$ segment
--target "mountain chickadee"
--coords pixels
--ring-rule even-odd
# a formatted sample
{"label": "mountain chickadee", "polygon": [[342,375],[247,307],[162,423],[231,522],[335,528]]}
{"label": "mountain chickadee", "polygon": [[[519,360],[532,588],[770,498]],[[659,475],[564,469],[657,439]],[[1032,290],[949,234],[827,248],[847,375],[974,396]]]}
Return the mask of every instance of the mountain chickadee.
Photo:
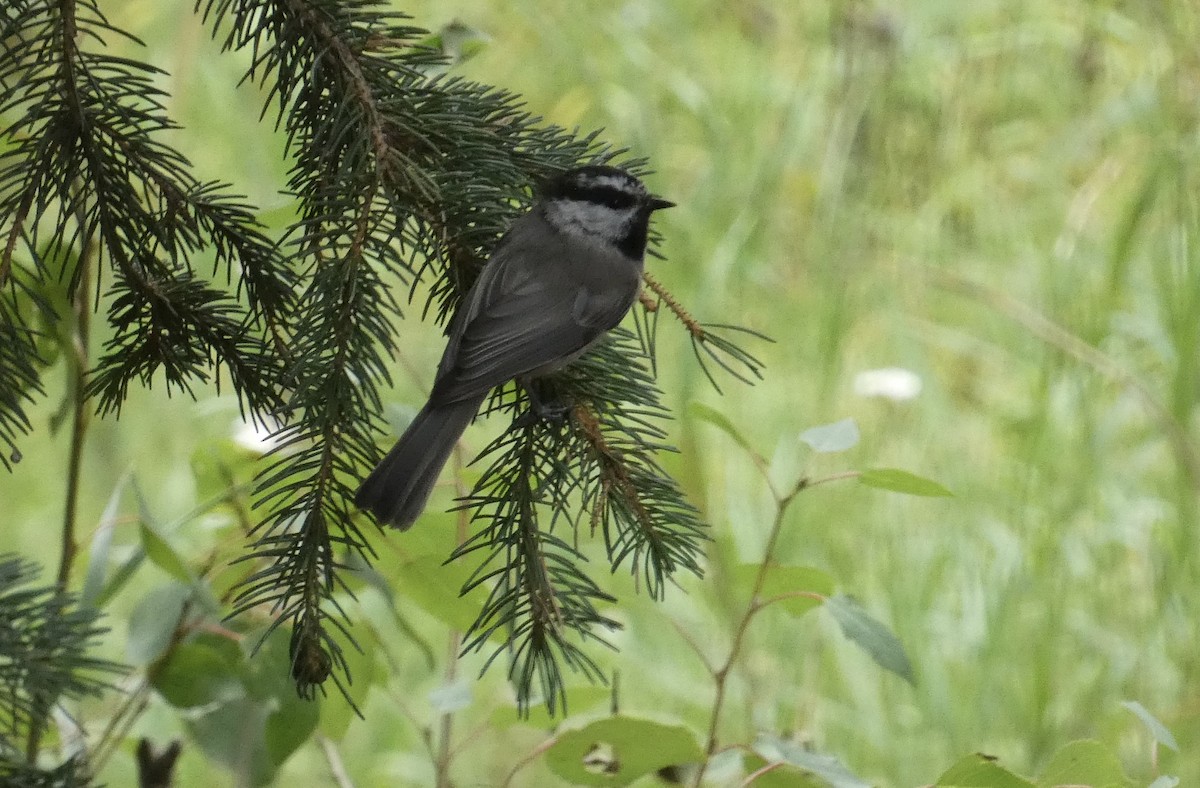
{"label": "mountain chickadee", "polygon": [[355,505],[372,513],[378,521],[406,531],[423,511],[441,470],[460,436],[471,422],[490,390],[515,378],[523,381],[554,371],[579,357],[608,330],[616,326],[635,302],[639,292],[650,213],[675,204],[651,194],[636,176],[610,166],[586,166],[558,176],[544,188],[541,200],[512,224],[455,313],[430,397],[401,438],[360,487]]}

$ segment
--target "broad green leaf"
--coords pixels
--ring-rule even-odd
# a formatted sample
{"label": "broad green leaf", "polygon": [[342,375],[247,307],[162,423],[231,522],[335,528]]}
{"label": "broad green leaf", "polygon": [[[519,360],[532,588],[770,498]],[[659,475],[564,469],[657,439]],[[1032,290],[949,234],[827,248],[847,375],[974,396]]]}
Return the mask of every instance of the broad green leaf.
{"label": "broad green leaf", "polygon": [[97,608],[104,608],[110,599],[116,595],[134,575],[145,560],[145,551],[139,544],[125,561],[115,570],[105,583],[95,602]]}
{"label": "broad green leaf", "polygon": [[[307,741],[319,723],[322,703],[315,700],[306,700],[300,697],[293,688],[290,692],[277,696],[277,704],[266,719],[263,736],[267,756],[275,767],[282,765],[286,759]],[[337,697],[337,702],[343,702],[341,698]]]}
{"label": "broad green leaf", "polygon": [[272,713],[267,703],[247,697],[218,705],[202,714],[185,716],[184,720],[191,738],[209,758],[226,767],[235,775],[234,784],[259,786],[269,784],[275,776],[277,765],[270,757],[264,742],[264,735],[267,719]]}
{"label": "broad green leaf", "polygon": [[[424,512],[421,522],[433,527],[415,527],[405,533],[405,538],[396,545],[402,551],[398,554],[402,561],[409,561],[424,556],[439,556],[443,559],[459,545],[454,524],[459,516],[457,512],[446,512],[435,508]],[[372,564],[390,581],[397,574],[393,566],[379,566]]]}
{"label": "broad green leaf", "polygon": [[295,687],[291,677],[290,634],[286,626],[271,630],[263,641],[266,630],[258,630],[247,634],[242,640],[242,647],[246,654],[246,663],[248,672],[247,689],[254,698],[265,700],[282,697],[286,694],[295,694]]}
{"label": "broad green leaf", "polygon": [[855,420],[847,418],[831,424],[809,428],[800,434],[799,439],[815,451],[821,453],[830,453],[843,451],[856,446],[860,439],[860,433]]}
{"label": "broad green leaf", "polygon": [[[822,597],[828,597],[834,591],[834,582],[831,576],[821,570],[811,567],[770,564],[759,596],[760,602],[804,591]],[[791,596],[773,603],[773,607],[778,606],[795,616],[801,616],[822,604],[823,600],[805,596]],[[759,564],[741,564],[736,570],[739,586],[749,593],[759,569]]]}
{"label": "broad green leaf", "polygon": [[664,724],[648,720],[618,715],[599,720],[579,729],[563,731],[545,754],[548,767],[561,778],[577,785],[622,786],[656,770],[672,765],[697,761],[703,756],[692,731],[682,726]]}
{"label": "broad green leaf", "polygon": [[1055,754],[1037,782],[1046,788],[1063,785],[1085,785],[1094,788],[1123,788],[1133,784],[1124,773],[1118,757],[1104,744],[1095,740],[1080,740],[1068,744]]}
{"label": "broad green leaf", "polygon": [[754,751],[769,761],[782,761],[799,768],[820,778],[834,788],[872,788],[871,784],[856,776],[834,756],[809,750],[794,743],[769,734],[760,734],[755,740]]}
{"label": "broad green leaf", "polygon": [[903,470],[890,468],[864,470],[859,476],[860,483],[867,486],[911,495],[929,497],[953,497],[953,493],[939,483]]}
{"label": "broad green leaf", "polygon": [[405,562],[398,570],[396,576],[397,593],[405,600],[414,602],[444,623],[459,631],[466,631],[476,619],[486,599],[485,588],[476,588],[463,597],[458,593],[474,569],[464,561],[456,561],[449,564],[444,564],[444,555],[424,555]]}
{"label": "broad green leaf", "polygon": [[706,783],[719,786],[735,785],[742,776],[746,773],[749,759],[756,759],[765,764],[765,760],[747,750],[731,747],[724,749],[719,749],[707,758]]}
{"label": "broad green leaf", "polygon": [[497,708],[490,717],[493,727],[508,727],[519,724],[541,729],[550,730],[561,724],[563,716],[568,712],[576,715],[594,710],[609,704],[612,696],[609,688],[599,686],[586,685],[568,688],[566,692],[565,712],[561,711],[552,718],[545,704],[537,699],[531,699],[527,716],[522,717],[516,705]]}
{"label": "broad green leaf", "polygon": [[170,657],[151,671],[150,682],[169,704],[183,709],[236,699],[245,696],[241,673],[241,652],[236,644],[231,643],[232,648],[221,648],[215,644],[200,642],[189,642],[181,645],[172,651]]}
{"label": "broad green leaf", "polygon": [[689,409],[694,416],[716,427],[733,439],[740,447],[753,454],[754,450],[748,440],[725,414],[701,402],[695,401],[689,404]]}
{"label": "broad green leaf", "polygon": [[1035,788],[1035,783],[1019,776],[998,765],[992,757],[975,753],[961,759],[939,777],[936,786],[940,788]]}
{"label": "broad green leaf", "polygon": [[[304,700],[297,695],[291,676],[289,637],[284,628],[277,628],[263,641],[260,634],[247,636],[242,642],[255,650],[247,657],[245,686],[249,695],[261,701],[270,712],[263,723],[262,744],[272,772],[300,746],[304,743],[316,728],[320,718],[321,706],[317,701]],[[336,702],[345,702],[339,696]]]}
{"label": "broad green leaf", "polygon": [[1136,715],[1148,729],[1156,742],[1178,753],[1180,747],[1172,734],[1161,721],[1152,714],[1140,703],[1136,701],[1123,701],[1122,705]]}
{"label": "broad green leaf", "polygon": [[343,643],[342,655],[347,665],[347,673],[351,680],[348,687],[349,701],[338,694],[332,694],[323,700],[320,707],[320,728],[323,734],[334,741],[341,741],[353,720],[358,718],[355,707],[362,708],[375,678],[376,643],[374,638],[365,637],[357,640],[361,650],[348,643]]}
{"label": "broad green leaf", "polygon": [[[752,785],[756,788],[825,788],[827,783],[796,767],[785,763],[754,778]],[[770,764],[778,764],[782,761],[769,761],[758,754],[747,754],[743,761],[744,771],[749,775]]]}
{"label": "broad green leaf", "polygon": [[1180,784],[1180,779],[1174,776],[1162,775],[1155,779],[1147,788],[1177,788]]}
{"label": "broad green leaf", "polygon": [[[431,671],[435,669],[437,659],[433,648],[397,605],[391,583],[373,566],[356,553],[351,553],[345,562],[346,568],[352,570],[355,576],[377,592],[386,604],[392,621],[409,641],[423,656],[427,668]],[[419,529],[424,531],[437,529]]]}
{"label": "broad green leaf", "polygon": [[140,535],[143,547],[148,558],[157,566],[179,581],[189,584],[194,579],[185,562],[169,543],[143,521],[140,525]]}
{"label": "broad green leaf", "polygon": [[114,528],[119,511],[120,500],[128,478],[128,474],[123,474],[114,487],[105,506],[90,544],[88,562],[83,586],[80,597],[80,605],[84,607],[97,607],[104,585]]}
{"label": "broad green leaf", "polygon": [[151,589],[139,602],[131,613],[126,648],[126,660],[134,666],[145,666],[157,659],[164,653],[169,644],[181,617],[184,605],[191,596],[191,589],[176,582],[170,582]]}
{"label": "broad green leaf", "polygon": [[861,647],[882,667],[902,677],[911,684],[916,684],[911,663],[899,639],[883,624],[871,616],[854,598],[841,594],[836,594],[828,598],[825,606],[835,618],[847,638]]}

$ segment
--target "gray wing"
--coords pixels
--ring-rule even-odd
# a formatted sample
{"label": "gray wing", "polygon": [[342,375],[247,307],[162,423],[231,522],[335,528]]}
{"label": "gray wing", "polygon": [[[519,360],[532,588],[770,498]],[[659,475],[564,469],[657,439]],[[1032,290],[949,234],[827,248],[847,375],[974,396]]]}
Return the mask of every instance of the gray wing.
{"label": "gray wing", "polygon": [[[543,371],[580,353],[602,333],[619,323],[635,299],[640,275],[633,264],[586,246],[572,254],[560,236],[546,228],[537,214],[529,214],[516,224],[494,253],[456,315],[449,342],[441,362],[430,401],[446,403],[480,395],[516,377]],[[613,276],[604,277],[603,270],[612,269]]]}

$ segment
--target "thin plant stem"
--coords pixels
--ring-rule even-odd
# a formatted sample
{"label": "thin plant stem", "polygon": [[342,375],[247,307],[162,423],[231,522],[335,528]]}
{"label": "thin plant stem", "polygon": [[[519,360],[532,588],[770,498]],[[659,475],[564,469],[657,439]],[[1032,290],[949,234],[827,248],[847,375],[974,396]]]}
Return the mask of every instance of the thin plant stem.
{"label": "thin plant stem", "polygon": [[558,736],[552,736],[537,746],[524,757],[515,763],[501,784],[501,788],[508,788],[512,783],[518,773],[542,755],[558,742]]}
{"label": "thin plant stem", "polygon": [[142,678],[127,696],[117,711],[110,719],[99,740],[91,753],[88,766],[93,774],[98,773],[108,760],[126,739],[135,722],[148,705],[150,689],[148,681]]}
{"label": "thin plant stem", "polygon": [[69,586],[71,571],[79,549],[76,536],[79,490],[82,468],[82,456],[90,418],[86,392],[90,337],[90,319],[91,313],[90,296],[91,242],[85,238],[78,262],[80,273],[73,300],[74,326],[70,359],[70,393],[72,401],[72,428],[69,452],[65,508],[61,539],[61,549],[57,580],[59,590],[65,592]]}
{"label": "thin plant stem", "polygon": [[[149,705],[150,686],[148,674],[141,678],[109,722],[92,751],[89,765],[93,774],[99,772],[105,763],[128,737],[129,732],[137,720]],[[193,599],[189,598],[184,604],[175,623],[169,643],[157,661],[161,665],[165,665],[192,633],[200,629],[236,639],[238,635],[228,630],[218,631],[204,623],[203,616],[192,618],[194,608]],[[213,566],[207,566],[198,575],[201,580],[206,579]]]}
{"label": "thin plant stem", "polygon": [[715,694],[708,728],[705,755],[691,785],[697,788],[701,785],[708,763],[719,748],[717,734],[726,695],[729,677],[742,651],[750,623],[761,610],[775,602],[796,596],[813,596],[805,591],[778,596],[764,600],[760,598],[782,528],[786,512],[798,494],[811,487],[833,481],[857,477],[861,474],[856,471],[843,472],[813,480],[805,475],[801,476],[787,493],[781,494],[770,480],[765,463],[756,452],[750,451],[751,455],[764,478],[775,502],[776,510],[762,558],[758,566],[749,599],[744,612],[738,621],[726,659],[720,667],[712,671],[715,687]]}
{"label": "thin plant stem", "polygon": [[761,777],[784,766],[785,762],[775,761],[766,764],[750,774],[739,784],[739,788],[744,788],[751,785]]}
{"label": "thin plant stem", "polygon": [[[435,763],[436,784],[437,788],[448,788],[452,785],[449,774],[452,757],[453,712],[447,711],[441,715],[437,752]],[[447,686],[454,681],[457,675],[457,661],[458,653],[461,643],[461,634],[456,630],[452,630],[449,636],[447,659],[447,664],[444,676],[444,681]]]}
{"label": "thin plant stem", "polygon": [[[449,772],[454,750],[452,746],[453,722],[453,712],[447,711],[441,715],[438,746],[435,761],[436,784],[438,788],[449,788],[451,784]],[[462,636],[458,630],[451,630],[448,637],[447,654],[447,663],[444,675],[444,684],[448,686],[454,682],[457,677],[457,665]],[[464,497],[468,492],[462,478],[465,465],[461,440],[454,449],[455,481],[458,497]],[[461,546],[466,542],[468,534],[469,512],[460,509],[457,516],[457,544]]]}
{"label": "thin plant stem", "polygon": [[347,771],[345,765],[335,742],[319,733],[316,738],[328,765],[335,784],[340,788],[354,788],[354,784]]}
{"label": "thin plant stem", "polygon": [[[91,242],[85,235],[80,252],[78,262],[80,273],[72,304],[74,320],[71,351],[68,355],[70,374],[69,382],[72,410],[72,428],[69,457],[64,517],[60,540],[60,557],[56,582],[57,591],[64,593],[68,590],[71,570],[78,552],[76,533],[78,501],[83,449],[89,420],[86,392],[86,378],[90,332],[90,310],[89,305]],[[41,740],[57,698],[49,698],[41,702],[31,722],[26,743],[26,757],[31,764],[36,762]]]}
{"label": "thin plant stem", "polygon": [[801,482],[802,489],[805,489],[832,482],[862,477],[862,472],[851,470],[837,473],[817,479],[810,480],[806,479]]}
{"label": "thin plant stem", "polygon": [[790,502],[802,487],[798,485],[793,492],[782,498],[775,494],[776,510],[762,560],[759,565],[745,611],[738,622],[726,660],[713,674],[715,685],[715,694],[707,734],[705,755],[692,784],[698,788],[701,784],[709,761],[718,748],[717,733],[724,704],[729,676],[741,652],[750,623],[760,606],[759,598],[782,526],[784,515]]}

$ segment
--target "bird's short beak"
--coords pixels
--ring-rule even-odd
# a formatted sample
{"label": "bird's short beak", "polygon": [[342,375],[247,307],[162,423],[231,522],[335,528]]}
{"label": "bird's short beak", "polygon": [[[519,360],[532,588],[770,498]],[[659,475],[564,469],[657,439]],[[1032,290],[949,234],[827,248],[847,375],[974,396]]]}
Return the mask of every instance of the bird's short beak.
{"label": "bird's short beak", "polygon": [[649,204],[651,211],[653,211],[673,207],[677,204],[653,195],[649,200]]}

